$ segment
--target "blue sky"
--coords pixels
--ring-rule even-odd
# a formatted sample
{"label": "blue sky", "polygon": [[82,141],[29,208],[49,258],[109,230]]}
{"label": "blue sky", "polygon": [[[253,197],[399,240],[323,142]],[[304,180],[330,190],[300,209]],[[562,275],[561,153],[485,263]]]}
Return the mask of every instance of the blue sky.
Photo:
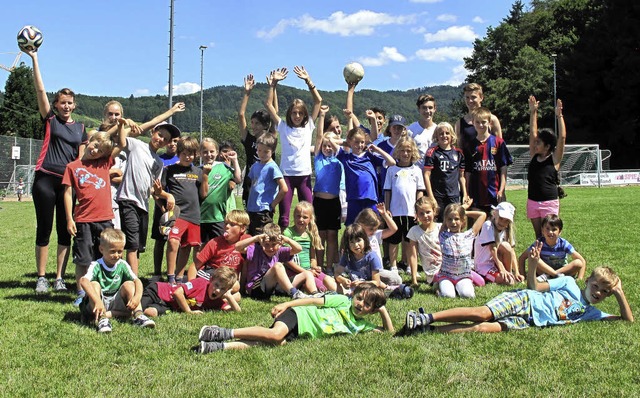
{"label": "blue sky", "polygon": [[[513,0],[332,0],[312,1],[232,0],[175,0],[174,57],[174,94],[197,92],[200,88],[200,45],[209,46],[204,52],[204,87],[241,84],[245,75],[252,72],[260,82],[273,68],[304,65],[320,90],[346,89],[341,70],[346,63],[357,61],[364,65],[365,77],[358,87],[381,90],[400,90],[440,84],[460,84],[464,79],[463,57],[471,55],[474,38],[485,36],[487,27],[496,26],[509,14]],[[15,37],[21,27],[28,24],[37,26],[44,33],[44,42],[39,52],[39,59],[47,92],[68,86],[80,94],[116,96],[167,94],[170,0],[80,0],[54,1],[33,0],[28,3],[2,2],[3,21],[0,25],[0,65],[11,65],[18,51]],[[303,88],[304,84],[292,72],[283,84]],[[8,72],[0,69],[0,86],[3,91]],[[23,55],[20,61],[31,62],[27,55]]]}

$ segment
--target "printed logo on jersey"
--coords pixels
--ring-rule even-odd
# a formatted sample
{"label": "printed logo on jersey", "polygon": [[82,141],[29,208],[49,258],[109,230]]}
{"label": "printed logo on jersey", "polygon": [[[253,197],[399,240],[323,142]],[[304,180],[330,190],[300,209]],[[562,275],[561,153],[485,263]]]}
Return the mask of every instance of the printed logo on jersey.
{"label": "printed logo on jersey", "polygon": [[105,180],[90,172],[84,168],[79,168],[75,171],[75,175],[80,186],[92,184],[96,189],[104,188],[106,184]]}
{"label": "printed logo on jersey", "polygon": [[495,171],[496,169],[495,159],[489,159],[489,160],[485,160],[475,161],[474,164],[474,170],[479,171]]}

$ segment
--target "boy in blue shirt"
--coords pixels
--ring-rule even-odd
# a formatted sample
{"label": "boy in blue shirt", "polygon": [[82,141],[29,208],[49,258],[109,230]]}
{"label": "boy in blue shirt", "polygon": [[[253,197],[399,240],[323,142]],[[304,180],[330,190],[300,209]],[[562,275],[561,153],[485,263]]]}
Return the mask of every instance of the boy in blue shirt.
{"label": "boy in blue shirt", "polygon": [[[569,242],[560,236],[563,228],[563,222],[556,214],[551,214],[544,217],[541,224],[542,232],[542,236],[527,249],[523,252],[519,258],[519,269],[521,274],[524,274],[524,263],[531,249],[538,242],[542,242],[542,248],[540,254],[541,261],[537,269],[538,281],[542,282],[550,278],[555,278],[559,276],[566,275],[574,276],[577,280],[583,280],[586,269],[586,260],[574,248]],[[568,261],[568,256],[571,256],[571,261]]]}
{"label": "boy in blue shirt", "polygon": [[[403,330],[404,335],[426,330],[444,333],[469,332],[481,332],[488,333],[522,329],[532,326],[540,327],[575,323],[581,321],[604,320],[616,320],[620,319],[633,322],[634,318],[624,293],[620,279],[610,267],[596,267],[587,281],[584,290],[580,290],[572,277],[562,277],[539,283],[536,277],[536,270],[540,263],[540,255],[543,245],[539,240],[529,252],[529,267],[527,277],[528,289],[504,292],[488,302],[485,306],[475,307],[462,307],[426,314],[422,309],[417,313],[413,311],[408,312]],[[615,296],[620,309],[620,316],[611,315],[601,311],[593,306],[611,295]],[[442,326],[432,326],[433,322],[449,322]],[[459,323],[467,321],[472,323]]]}
{"label": "boy in blue shirt", "polygon": [[[220,350],[239,350],[253,347],[259,344],[271,344],[275,346],[281,346],[287,341],[300,337],[320,338],[338,334],[348,334],[353,335],[362,332],[381,329],[363,317],[371,314],[379,313],[382,320],[383,330],[393,332],[393,326],[388,312],[385,306],[386,302],[386,297],[383,290],[372,283],[361,283],[356,287],[352,300],[342,295],[329,295],[322,298],[306,298],[282,303],[273,307],[271,311],[274,322],[270,328],[256,326],[252,327],[236,329],[229,329],[216,326],[204,326],[200,331],[199,336],[200,344],[194,348],[197,353],[205,354]],[[235,341],[227,340],[239,339]]]}
{"label": "boy in blue shirt", "polygon": [[282,200],[288,191],[288,188],[281,171],[278,166],[272,158],[277,146],[277,138],[272,134],[268,133],[260,136],[257,140],[257,154],[259,161],[253,164],[247,174],[251,180],[251,187],[247,204],[247,210],[250,218],[249,235],[257,235],[262,233],[262,228],[267,224],[273,221],[274,210]]}

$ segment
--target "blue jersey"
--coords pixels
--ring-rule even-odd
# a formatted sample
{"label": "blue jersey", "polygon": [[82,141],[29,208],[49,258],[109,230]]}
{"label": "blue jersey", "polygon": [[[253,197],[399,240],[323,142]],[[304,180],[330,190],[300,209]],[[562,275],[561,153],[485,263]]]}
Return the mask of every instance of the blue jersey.
{"label": "blue jersey", "polygon": [[475,138],[470,146],[471,150],[471,156],[466,159],[465,171],[471,174],[469,181],[469,190],[468,194],[474,201],[474,206],[482,206],[497,205],[497,195],[500,185],[500,169],[514,163],[505,143],[502,139],[493,135],[490,135],[483,143]]}
{"label": "blue jersey", "polygon": [[266,210],[270,210],[270,206],[277,195],[279,190],[279,186],[277,180],[283,178],[282,172],[274,161],[271,160],[265,164],[258,162],[254,163],[249,172],[249,177],[252,182],[248,200],[247,201],[247,211],[252,212],[258,212]]}
{"label": "blue jersey", "polygon": [[378,194],[377,190],[378,184],[378,180],[375,168],[377,166],[381,166],[385,160],[367,151],[359,156],[354,155],[352,152],[346,152],[341,149],[338,152],[337,157],[343,165],[345,177],[345,184],[347,200],[369,199],[374,201],[378,201]]}

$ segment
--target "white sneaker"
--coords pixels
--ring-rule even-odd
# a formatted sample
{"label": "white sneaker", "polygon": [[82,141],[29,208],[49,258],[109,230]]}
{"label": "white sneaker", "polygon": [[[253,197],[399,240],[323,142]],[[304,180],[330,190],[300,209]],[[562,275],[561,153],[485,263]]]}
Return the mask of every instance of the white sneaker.
{"label": "white sneaker", "polygon": [[97,325],[97,331],[100,333],[109,333],[112,331],[112,327],[109,319],[105,317],[104,317],[99,320],[99,321]]}
{"label": "white sneaker", "polygon": [[541,274],[536,278],[537,282],[546,282],[548,279],[548,275],[546,274]]}
{"label": "white sneaker", "polygon": [[300,290],[297,291],[297,292],[292,295],[292,299],[295,300],[305,298],[311,297]]}

